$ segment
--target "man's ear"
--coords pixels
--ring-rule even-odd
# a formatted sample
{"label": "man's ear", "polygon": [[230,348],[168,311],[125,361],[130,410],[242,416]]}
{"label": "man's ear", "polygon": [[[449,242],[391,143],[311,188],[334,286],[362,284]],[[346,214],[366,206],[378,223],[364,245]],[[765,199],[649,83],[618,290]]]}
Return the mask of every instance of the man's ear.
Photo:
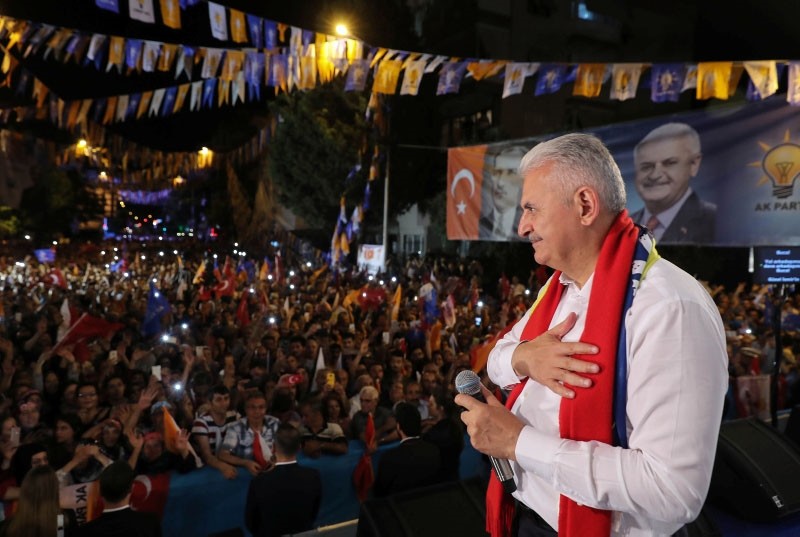
{"label": "man's ear", "polygon": [[690,161],[690,175],[693,179],[697,175],[700,165],[702,158],[702,153],[698,153],[692,157]]}
{"label": "man's ear", "polygon": [[600,212],[600,201],[597,192],[592,188],[588,186],[582,186],[575,192],[573,200],[578,212],[582,224],[589,225],[595,221]]}

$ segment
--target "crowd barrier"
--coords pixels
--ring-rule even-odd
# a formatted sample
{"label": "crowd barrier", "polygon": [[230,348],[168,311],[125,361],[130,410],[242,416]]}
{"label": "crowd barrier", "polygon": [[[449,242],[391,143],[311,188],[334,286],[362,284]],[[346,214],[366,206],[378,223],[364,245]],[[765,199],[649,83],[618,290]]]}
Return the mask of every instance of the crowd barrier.
{"label": "crowd barrier", "polygon": [[[186,535],[203,536],[237,527],[244,528],[244,508],[251,475],[241,468],[235,480],[225,480],[216,469],[205,467],[186,474],[172,473],[161,527],[165,535]],[[350,441],[348,453],[339,456],[325,455],[316,460],[302,456],[297,459],[301,465],[318,469],[322,479],[322,502],[315,526],[324,526],[358,518],[360,506],[352,480],[353,472],[363,452],[363,444],[359,441]],[[464,479],[478,475],[487,475],[488,467],[465,435],[465,446],[460,458],[460,477]],[[398,444],[394,443],[380,447],[372,458],[374,469],[385,451]]]}
{"label": "crowd barrier", "polygon": [[[186,474],[172,473],[161,526],[165,535],[191,535],[200,537],[234,528],[243,528],[245,535],[250,535],[244,528],[244,507],[251,475],[241,468],[235,480],[225,480],[216,469],[205,467]],[[323,489],[320,511],[315,522],[315,527],[331,525],[359,518],[360,505],[353,485],[352,474],[363,452],[363,444],[357,440],[349,443],[348,453],[340,456],[324,455],[318,459],[311,459],[300,455],[299,464],[318,469],[321,473]],[[764,535],[775,537],[795,537],[800,534],[800,515],[792,516],[770,524],[750,522],[743,520],[712,506],[707,506],[708,513],[723,537],[760,537]],[[465,447],[460,458],[460,478],[465,479],[476,476],[486,476],[489,470],[488,465],[471,445],[465,435]],[[396,443],[380,447],[373,457],[373,467],[377,469],[377,464],[384,452],[394,447]]]}

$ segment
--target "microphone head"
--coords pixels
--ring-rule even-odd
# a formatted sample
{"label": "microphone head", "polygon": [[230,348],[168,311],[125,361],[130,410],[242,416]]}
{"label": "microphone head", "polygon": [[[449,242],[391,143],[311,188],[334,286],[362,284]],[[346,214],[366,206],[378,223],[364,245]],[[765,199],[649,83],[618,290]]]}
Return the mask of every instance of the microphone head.
{"label": "microphone head", "polygon": [[481,393],[481,384],[480,379],[477,374],[470,370],[463,370],[455,377],[455,387],[458,393],[474,396]]}

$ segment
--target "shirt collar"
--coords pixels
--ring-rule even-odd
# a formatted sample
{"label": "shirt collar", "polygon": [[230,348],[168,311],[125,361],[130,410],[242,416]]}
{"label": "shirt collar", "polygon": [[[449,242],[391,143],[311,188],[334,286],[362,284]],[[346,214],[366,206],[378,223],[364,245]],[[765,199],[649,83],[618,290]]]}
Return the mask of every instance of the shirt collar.
{"label": "shirt collar", "polygon": [[569,292],[581,297],[589,298],[593,280],[594,272],[590,275],[583,287],[579,289],[575,281],[564,273],[562,272],[559,277],[559,283],[567,287]]}
{"label": "shirt collar", "polygon": [[[687,188],[687,190],[681,198],[674,204],[671,207],[664,211],[655,215],[658,219],[659,224],[659,228],[667,229],[675,218],[685,202],[693,192],[691,188]],[[652,215],[645,206],[641,224],[646,223]]]}

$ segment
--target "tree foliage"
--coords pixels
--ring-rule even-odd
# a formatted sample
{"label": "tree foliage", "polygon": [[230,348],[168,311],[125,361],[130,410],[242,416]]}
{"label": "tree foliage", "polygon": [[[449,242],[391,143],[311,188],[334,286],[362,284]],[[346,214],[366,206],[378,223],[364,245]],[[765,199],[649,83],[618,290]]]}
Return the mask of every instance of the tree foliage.
{"label": "tree foliage", "polygon": [[4,238],[13,237],[19,230],[20,221],[13,209],[7,206],[0,206],[0,237]]}
{"label": "tree foliage", "polygon": [[352,92],[344,92],[340,81],[319,87],[311,91],[281,95],[272,105],[272,111],[278,118],[278,125],[269,154],[271,175],[277,187],[279,201],[303,219],[312,227],[325,227],[335,222],[339,198],[346,189],[363,189],[364,171],[346,184],[348,174],[359,158],[359,151],[367,135],[364,114],[366,102],[362,95]]}
{"label": "tree foliage", "polygon": [[103,210],[102,202],[94,190],[77,170],[64,170],[52,165],[41,170],[35,179],[35,184],[23,193],[19,211],[21,229],[33,231],[44,236],[69,236],[78,231],[78,223],[96,221],[102,216]]}

